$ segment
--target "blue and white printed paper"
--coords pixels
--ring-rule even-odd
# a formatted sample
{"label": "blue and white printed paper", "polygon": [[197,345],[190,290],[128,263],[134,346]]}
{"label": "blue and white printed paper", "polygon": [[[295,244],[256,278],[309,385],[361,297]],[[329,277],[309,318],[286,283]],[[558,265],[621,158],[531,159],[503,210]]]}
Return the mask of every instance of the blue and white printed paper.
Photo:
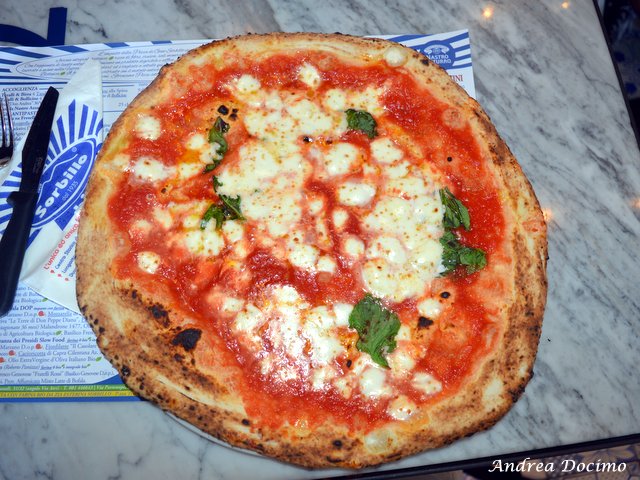
{"label": "blue and white printed paper", "polygon": [[74,253],[79,211],[90,172],[97,153],[103,142],[101,64],[94,60],[87,60],[61,92],[54,117],[48,154],[41,180],[40,193],[35,212],[28,248],[22,270],[21,280],[43,296],[78,313],[75,291],[75,270]]}
{"label": "blue and white printed paper", "polygon": [[441,67],[445,69],[452,79],[465,89],[469,96],[476,98],[475,87],[472,68],[470,40],[468,30],[461,30],[447,33],[430,35],[387,35],[378,37],[399,42],[425,55]]}
{"label": "blue and white printed paper", "polygon": [[[161,67],[210,40],[185,41],[135,42],[47,47],[0,47],[0,90],[5,92],[12,106],[16,138],[24,138],[47,87],[52,86],[63,90],[52,131],[51,143],[32,232],[14,308],[3,320],[0,332],[0,401],[127,399],[135,398],[122,383],[113,368],[102,356],[95,343],[95,336],[82,316],[76,313],[74,253],[78,212],[89,171],[102,142],[112,124],[132,99],[152,81]],[[438,35],[382,35],[378,37],[400,42],[426,55],[440,66],[474,98],[475,94],[468,31],[462,30]],[[19,160],[20,142],[11,167],[0,170],[0,237],[9,220],[11,208],[7,203],[8,193],[19,188],[20,176]]]}

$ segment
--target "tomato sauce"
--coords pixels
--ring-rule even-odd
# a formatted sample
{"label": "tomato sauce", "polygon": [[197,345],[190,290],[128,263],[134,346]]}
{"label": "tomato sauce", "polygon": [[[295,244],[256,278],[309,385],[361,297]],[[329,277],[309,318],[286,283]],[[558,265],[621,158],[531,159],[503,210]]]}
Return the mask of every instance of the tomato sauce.
{"label": "tomato sauce", "polygon": [[[215,259],[196,261],[166,240],[172,233],[160,231],[145,237],[130,235],[131,251],[116,260],[113,271],[118,277],[131,278],[144,285],[161,282],[176,301],[195,315],[209,334],[222,336],[243,373],[242,388],[247,414],[267,425],[278,426],[284,418],[293,423],[303,418],[310,424],[324,422],[328,411],[336,420],[353,427],[373,427],[390,420],[386,410],[390,401],[368,401],[357,395],[347,399],[332,389],[322,392],[313,390],[303,381],[280,382],[264,376],[252,354],[239,344],[227,325],[221,324],[211,311],[206,295],[214,284],[232,286],[241,298],[256,300],[269,285],[292,285],[311,306],[341,302],[356,304],[364,293],[363,281],[340,251],[340,235],[328,221],[329,236],[333,246],[329,252],[338,262],[334,276],[294,268],[265,248],[253,248],[242,268],[250,273],[250,283],[235,281],[234,271],[225,267],[225,250]],[[349,66],[326,54],[302,53],[296,56],[279,55],[260,62],[248,62],[218,71],[213,65],[193,71],[195,80],[212,82],[209,91],[187,93],[170,107],[156,107],[166,133],[156,142],[132,138],[127,150],[132,158],[148,155],[170,165],[186,155],[180,134],[195,120],[190,112],[202,108],[216,98],[223,104],[229,101],[228,82],[247,72],[259,80],[263,88],[282,88],[300,91],[309,89],[297,79],[296,71],[307,61],[322,66],[322,81],[316,96],[331,88],[362,90],[368,86],[384,87],[384,113],[378,120],[379,132],[389,127],[402,129],[422,151],[423,159],[445,174],[453,192],[469,209],[472,229],[457,231],[463,244],[484,249],[490,266],[494,253],[500,249],[504,230],[502,206],[489,174],[483,166],[482,154],[468,126],[456,129],[444,124],[442,119],[446,106],[423,90],[415,81],[398,70],[382,65],[364,68]],[[445,311],[434,326],[426,347],[427,353],[419,362],[417,368],[430,373],[442,382],[444,395],[455,391],[486,350],[483,333],[491,324],[481,299],[474,298],[473,287],[477,274],[457,274],[436,281],[433,287],[454,292],[455,316]],[[123,232],[129,231],[136,220],[150,218],[154,206],[167,204],[166,189],[134,185],[126,177],[109,203],[109,218]],[[151,245],[172,260],[172,267],[164,267],[152,279],[135,268],[135,253]],[[179,187],[180,197],[188,199],[218,200],[210,180],[215,173],[195,177]],[[308,191],[322,196],[328,212],[335,207],[335,186],[329,182],[309,181],[305,186]],[[249,137],[241,122],[235,122],[227,138],[230,148],[224,162],[234,162],[238,152],[233,146],[241,144]],[[399,304],[385,305],[399,315],[403,323],[414,324],[418,319],[416,301],[408,300]],[[435,397],[426,397],[405,383],[394,381],[393,387],[419,404],[434,401]],[[370,140],[360,132],[348,131],[341,140],[356,144],[366,151]],[[345,231],[366,238],[354,216],[347,221]],[[345,357],[337,368],[347,370]],[[212,122],[218,114],[210,112]],[[267,341],[264,348],[273,348]],[[303,222],[313,222],[309,216]]]}

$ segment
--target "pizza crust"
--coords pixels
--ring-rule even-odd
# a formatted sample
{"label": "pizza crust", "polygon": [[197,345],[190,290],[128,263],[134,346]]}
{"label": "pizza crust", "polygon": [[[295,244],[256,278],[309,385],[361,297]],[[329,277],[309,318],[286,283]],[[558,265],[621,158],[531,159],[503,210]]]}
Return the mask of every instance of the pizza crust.
{"label": "pizza crust", "polygon": [[[207,433],[232,445],[306,467],[338,467],[359,468],[392,461],[431,448],[439,447],[494,425],[521,395],[531,376],[539,338],[546,296],[546,227],[535,194],[517,162],[480,106],[452,81],[442,69],[415,51],[386,41],[337,35],[279,33],[231,38],[197,48],[171,65],[163,67],[157,79],[137,97],[114,125],[98,157],[88,187],[80,224],[76,256],[78,304],[98,338],[98,345],[132,391]],[[513,270],[508,273],[508,291],[500,315],[504,325],[493,340],[495,347],[464,383],[455,396],[446,397],[413,416],[409,422],[392,422],[373,431],[353,432],[329,419],[314,429],[288,426],[272,429],[255,426],[233,389],[235,366],[210,372],[199,367],[200,350],[223,348],[212,339],[201,335],[184,312],[171,310],[156,299],[149,298],[133,285],[115,279],[111,272],[111,261],[127,243],[105,220],[108,201],[115,193],[122,169],[113,156],[125,142],[136,111],[151,108],[159,99],[176,98],[185,93],[185,86],[177,80],[187,74],[193,62],[222,61],[233,52],[257,58],[275,51],[295,51],[299,49],[313,49],[327,51],[358,64],[387,58],[387,62],[400,65],[417,76],[436,97],[454,107],[464,120],[469,121],[481,147],[483,159],[493,172],[496,185],[509,207],[506,234],[513,261]]]}

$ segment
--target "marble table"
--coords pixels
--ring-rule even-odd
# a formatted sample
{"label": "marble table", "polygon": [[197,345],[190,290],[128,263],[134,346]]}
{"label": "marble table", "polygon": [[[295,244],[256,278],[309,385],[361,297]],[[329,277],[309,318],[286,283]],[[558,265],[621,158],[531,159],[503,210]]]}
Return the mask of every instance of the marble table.
{"label": "marble table", "polygon": [[[546,214],[549,228],[549,296],[534,376],[521,400],[494,428],[438,450],[412,457],[377,470],[403,469],[546,448],[557,449],[580,442],[611,439],[640,433],[640,342],[636,339],[640,326],[640,154],[594,4],[589,0],[498,0],[478,2],[459,0],[415,0],[403,2],[386,0],[265,0],[252,2],[188,0],[152,4],[141,0],[122,2],[79,2],[68,0],[4,0],[0,23],[23,27],[46,37],[49,6],[68,7],[66,44],[143,40],[214,38],[249,32],[286,31],[337,31],[353,34],[396,33],[433,33],[469,28],[478,98],[530,178]],[[202,438],[153,406],[144,402],[82,403],[0,403],[0,479],[165,478],[314,478],[347,475],[347,471],[309,471],[222,447]]]}

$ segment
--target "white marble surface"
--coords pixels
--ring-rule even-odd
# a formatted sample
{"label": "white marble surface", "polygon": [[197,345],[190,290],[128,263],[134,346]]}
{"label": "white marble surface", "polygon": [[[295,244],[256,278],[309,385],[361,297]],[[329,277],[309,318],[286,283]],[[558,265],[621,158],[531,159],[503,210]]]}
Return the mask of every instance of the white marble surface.
{"label": "white marble surface", "polygon": [[[308,30],[360,34],[387,33],[432,33],[469,27],[478,97],[527,173],[549,218],[549,296],[534,377],[524,395],[509,414],[492,429],[446,447],[389,465],[385,469],[424,465],[640,433],[640,344],[636,338],[640,327],[640,155],[592,0],[508,0],[485,2],[458,0],[373,1],[369,0],[235,1],[179,0],[162,4],[138,0],[115,2],[57,0],[3,0],[0,23],[17,25],[46,36],[48,7],[65,6],[69,9],[66,40],[68,44],[136,40],[212,38],[248,32]],[[343,471],[312,472],[224,448],[199,437],[147,403],[1,403],[0,408],[0,479],[167,478],[298,478],[342,475]],[[489,19],[482,14],[485,7],[493,9]]]}

